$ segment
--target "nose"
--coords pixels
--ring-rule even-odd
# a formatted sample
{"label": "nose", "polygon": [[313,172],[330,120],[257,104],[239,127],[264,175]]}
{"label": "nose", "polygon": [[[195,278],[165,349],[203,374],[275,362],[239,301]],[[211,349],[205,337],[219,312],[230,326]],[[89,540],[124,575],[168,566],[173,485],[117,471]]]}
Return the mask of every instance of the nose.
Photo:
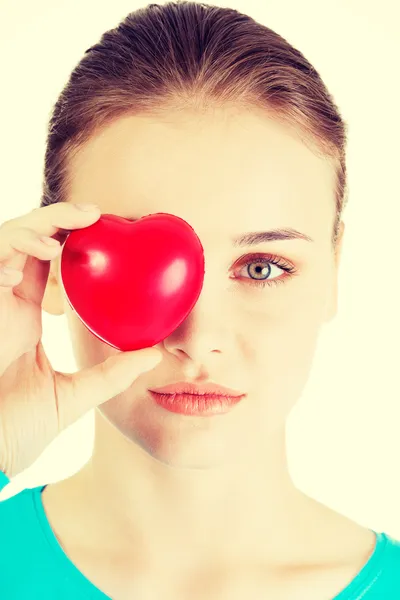
{"label": "nose", "polygon": [[188,358],[192,361],[199,364],[206,364],[216,358],[216,355],[226,354],[234,349],[234,327],[229,309],[221,291],[217,291],[213,285],[213,290],[205,280],[199,299],[189,315],[181,325],[164,340],[164,348],[182,360]]}

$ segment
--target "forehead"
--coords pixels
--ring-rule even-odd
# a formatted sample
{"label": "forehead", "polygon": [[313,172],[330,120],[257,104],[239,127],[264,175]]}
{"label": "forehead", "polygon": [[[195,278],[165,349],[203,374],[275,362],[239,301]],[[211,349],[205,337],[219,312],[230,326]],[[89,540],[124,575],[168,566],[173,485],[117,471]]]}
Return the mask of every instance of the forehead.
{"label": "forehead", "polygon": [[170,114],[161,118],[146,116],[127,116],[119,119],[91,138],[70,163],[71,187],[70,199],[74,202],[95,202],[100,205],[102,212],[110,212],[124,216],[140,216],[154,212],[168,212],[179,215],[202,232],[234,235],[238,233],[280,227],[294,227],[316,239],[329,235],[334,213],[334,169],[330,161],[315,155],[300,139],[294,130],[262,113],[220,109],[206,115],[188,111]]}

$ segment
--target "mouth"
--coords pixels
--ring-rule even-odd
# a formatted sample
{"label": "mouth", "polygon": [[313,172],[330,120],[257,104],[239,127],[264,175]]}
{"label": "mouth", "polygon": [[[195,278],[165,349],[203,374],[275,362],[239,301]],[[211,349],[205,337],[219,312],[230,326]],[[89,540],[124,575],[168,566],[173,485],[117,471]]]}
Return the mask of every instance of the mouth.
{"label": "mouth", "polygon": [[214,384],[195,384],[182,382],[158,388],[150,389],[149,392],[156,404],[171,412],[185,415],[198,416],[209,416],[225,414],[242,400],[247,394],[235,390]]}

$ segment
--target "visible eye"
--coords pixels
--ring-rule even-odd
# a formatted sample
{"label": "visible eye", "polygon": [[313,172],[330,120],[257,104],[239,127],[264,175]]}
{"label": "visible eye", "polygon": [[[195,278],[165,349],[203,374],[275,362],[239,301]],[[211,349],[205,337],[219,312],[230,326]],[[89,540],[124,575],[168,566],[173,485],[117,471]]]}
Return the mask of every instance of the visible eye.
{"label": "visible eye", "polygon": [[[240,268],[239,275],[236,275],[235,279],[242,278],[247,279],[251,285],[262,286],[262,287],[274,285],[277,285],[292,277],[296,272],[295,267],[279,257],[272,255],[259,254],[255,255],[247,255],[244,262],[239,263]],[[279,269],[287,275],[278,279],[273,277],[274,269]]]}

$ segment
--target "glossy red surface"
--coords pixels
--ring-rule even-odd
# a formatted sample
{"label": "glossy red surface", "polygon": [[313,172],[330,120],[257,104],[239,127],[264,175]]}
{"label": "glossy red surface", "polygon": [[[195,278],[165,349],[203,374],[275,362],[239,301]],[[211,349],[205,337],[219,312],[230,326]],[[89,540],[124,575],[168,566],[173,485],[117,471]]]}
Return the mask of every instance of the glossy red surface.
{"label": "glossy red surface", "polygon": [[68,302],[86,327],[98,338],[119,350],[128,351],[153,346],[167,337],[184,321],[194,306],[202,289],[204,277],[204,254],[201,242],[192,227],[185,221],[177,216],[165,213],[156,213],[141,218],[134,222],[111,214],[104,214],[91,226],[70,232],[62,249],[60,265],[61,279]]}

